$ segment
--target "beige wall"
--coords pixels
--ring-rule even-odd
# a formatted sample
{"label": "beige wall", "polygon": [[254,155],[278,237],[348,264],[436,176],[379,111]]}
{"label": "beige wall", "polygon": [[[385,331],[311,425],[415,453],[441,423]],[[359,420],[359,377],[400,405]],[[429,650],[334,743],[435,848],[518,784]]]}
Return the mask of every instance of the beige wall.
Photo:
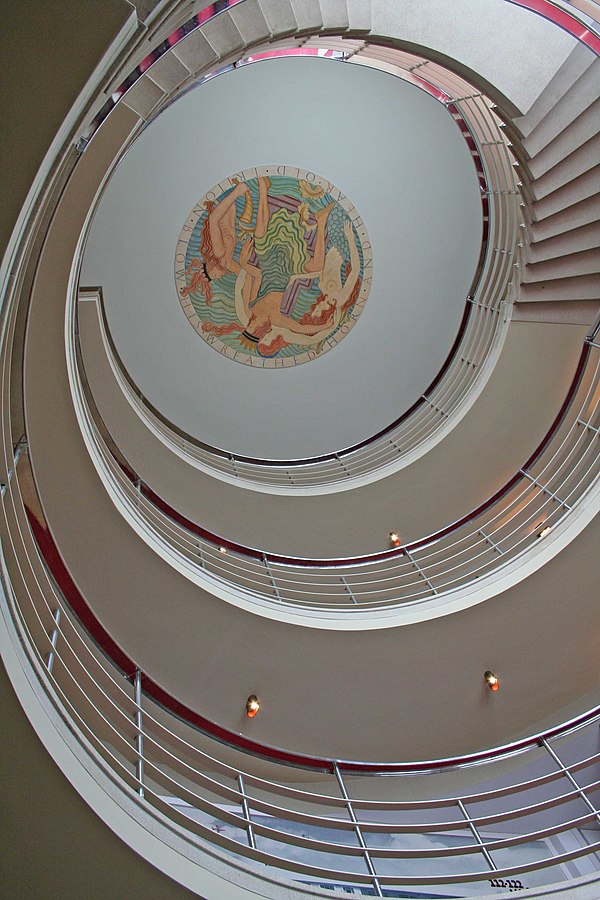
{"label": "beige wall", "polygon": [[2,215],[0,219],[0,247],[3,251],[31,185],[51,143],[83,87],[109,45],[132,12],[132,5],[123,0],[59,0],[43,4],[36,0],[5,0],[0,15],[0,81],[3,87],[0,102],[0,113],[3,123],[3,135],[0,144],[0,195],[2,199]]}
{"label": "beige wall", "polygon": [[150,866],[114,835],[78,795],[59,770],[40,742],[17,701],[3,666],[0,670],[0,717],[4,725],[0,766],[2,786],[2,840],[0,844],[0,869],[2,873],[2,896],[14,900],[67,900],[78,898],[93,900],[181,900],[195,896]]}

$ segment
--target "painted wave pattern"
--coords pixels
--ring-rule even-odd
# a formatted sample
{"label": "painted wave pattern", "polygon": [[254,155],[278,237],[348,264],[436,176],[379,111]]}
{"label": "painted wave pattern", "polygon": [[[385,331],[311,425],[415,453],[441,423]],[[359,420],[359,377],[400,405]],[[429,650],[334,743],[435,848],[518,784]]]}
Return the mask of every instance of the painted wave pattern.
{"label": "painted wave pattern", "polygon": [[[290,256],[294,257],[294,264],[306,264],[315,246],[315,214],[332,204],[325,227],[325,253],[335,247],[341,256],[340,275],[343,286],[350,263],[350,250],[343,226],[351,217],[327,191],[315,196],[307,195],[305,182],[294,177],[273,175],[268,189],[270,217],[269,226],[270,252],[261,259],[255,248],[248,262],[261,268],[263,283],[253,306],[270,290],[284,290],[290,275]],[[228,272],[211,281],[212,298],[209,306],[200,286],[189,292],[188,297],[201,323],[224,328],[237,321],[235,302],[236,273]],[[247,206],[247,200],[240,196],[235,201],[237,236],[233,259],[238,265],[244,240],[254,237],[259,199],[258,178],[246,181],[251,199],[252,221],[245,224],[240,221]],[[318,356],[324,347],[349,320],[355,305],[355,300],[342,314],[340,321],[324,338],[311,345],[288,343],[272,355],[287,359],[305,354],[311,349]],[[311,307],[321,294],[318,278],[303,279],[294,299],[291,317],[296,322],[311,314]],[[202,259],[200,248],[203,225],[210,212],[207,208],[199,217],[189,238],[184,268],[188,274],[194,260]],[[234,351],[242,349],[239,330],[219,335],[219,341]],[[359,291],[364,271],[364,255],[356,227],[351,225],[360,260]],[[246,341],[243,346],[243,353],[259,357],[263,355]],[[231,187],[216,197],[213,209],[217,207],[235,188]],[[186,279],[189,287],[193,282],[189,273]],[[289,215],[279,215],[287,209]]]}

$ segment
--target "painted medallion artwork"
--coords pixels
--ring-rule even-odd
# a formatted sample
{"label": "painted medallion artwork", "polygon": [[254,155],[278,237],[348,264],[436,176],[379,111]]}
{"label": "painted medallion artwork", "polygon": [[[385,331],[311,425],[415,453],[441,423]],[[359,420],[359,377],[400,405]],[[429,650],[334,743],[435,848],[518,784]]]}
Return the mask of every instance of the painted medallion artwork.
{"label": "painted medallion artwork", "polygon": [[196,204],[183,226],[175,254],[175,276],[178,296],[185,314],[197,333],[210,345],[228,358],[253,367],[287,367],[310,361],[332,348],[349,332],[363,310],[371,284],[372,266],[371,246],[363,220],[346,196],[326,179],[292,166],[275,165],[246,170],[223,180]]}

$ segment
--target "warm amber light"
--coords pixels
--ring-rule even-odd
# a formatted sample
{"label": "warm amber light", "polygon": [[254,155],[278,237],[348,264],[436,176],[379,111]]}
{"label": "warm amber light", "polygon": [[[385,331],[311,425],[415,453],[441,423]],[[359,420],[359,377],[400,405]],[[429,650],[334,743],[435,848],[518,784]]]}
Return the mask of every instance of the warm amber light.
{"label": "warm amber light", "polygon": [[499,680],[495,674],[489,670],[484,673],[484,678],[486,682],[492,691],[495,692],[499,690]]}
{"label": "warm amber light", "polygon": [[553,526],[547,525],[539,532],[538,536],[539,538],[543,538],[548,535],[551,531]]}
{"label": "warm amber light", "polygon": [[227,553],[227,549],[223,546],[220,546],[219,548],[219,552],[223,554],[225,554]]}
{"label": "warm amber light", "polygon": [[393,531],[392,530],[389,534],[389,539],[392,546],[396,546],[396,547],[400,545],[400,538],[397,532]]}
{"label": "warm amber light", "polygon": [[246,705],[246,711],[248,718],[254,718],[260,709],[260,704],[258,699],[256,695],[252,694],[247,698]]}

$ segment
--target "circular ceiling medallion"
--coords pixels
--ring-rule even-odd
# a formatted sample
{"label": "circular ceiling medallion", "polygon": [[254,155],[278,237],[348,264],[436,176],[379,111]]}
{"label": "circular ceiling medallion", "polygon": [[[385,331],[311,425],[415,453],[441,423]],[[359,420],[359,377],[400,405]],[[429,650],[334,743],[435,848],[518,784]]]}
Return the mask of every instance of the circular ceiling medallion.
{"label": "circular ceiling medallion", "polygon": [[365,306],[371,284],[372,266],[371,246],[364,222],[348,198],[328,181],[312,172],[283,164],[247,169],[221,181],[194,206],[181,231],[175,255],[175,278],[179,300],[191,325],[205,341],[224,356],[250,366],[264,368],[291,367],[311,360],[335,346],[351,329]]}

